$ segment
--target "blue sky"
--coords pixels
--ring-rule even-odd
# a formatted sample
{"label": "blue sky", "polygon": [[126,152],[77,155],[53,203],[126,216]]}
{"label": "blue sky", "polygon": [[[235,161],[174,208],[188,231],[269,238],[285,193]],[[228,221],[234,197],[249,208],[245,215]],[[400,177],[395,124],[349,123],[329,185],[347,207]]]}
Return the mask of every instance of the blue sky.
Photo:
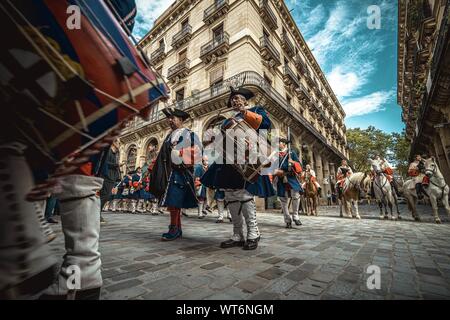
{"label": "blue sky", "polygon": [[[386,132],[401,132],[404,127],[401,117],[401,109],[396,103],[397,13],[397,1],[387,0],[287,0],[285,1],[302,33],[347,114],[346,121],[347,128],[367,128],[370,124]],[[173,2],[169,0],[136,0],[138,7],[138,14],[136,26],[134,32],[137,37],[141,37],[151,29],[154,20]],[[381,29],[371,29],[367,28],[367,20],[369,16],[367,10],[370,5],[378,5],[381,13]]]}

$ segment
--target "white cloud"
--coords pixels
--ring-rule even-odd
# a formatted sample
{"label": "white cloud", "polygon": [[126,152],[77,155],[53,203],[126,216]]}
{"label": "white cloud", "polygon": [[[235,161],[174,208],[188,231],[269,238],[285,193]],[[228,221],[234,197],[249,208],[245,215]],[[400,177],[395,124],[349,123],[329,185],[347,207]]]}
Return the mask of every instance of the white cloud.
{"label": "white cloud", "polygon": [[382,111],[386,108],[384,106],[388,104],[395,96],[395,89],[390,91],[383,91],[375,92],[365,96],[357,98],[345,100],[342,103],[345,112],[348,118]]}
{"label": "white cloud", "polygon": [[154,21],[175,1],[163,0],[151,0],[153,1],[145,0],[136,0],[136,4],[138,13],[136,20],[135,28],[133,32],[135,34],[136,38],[140,39],[153,27]]}

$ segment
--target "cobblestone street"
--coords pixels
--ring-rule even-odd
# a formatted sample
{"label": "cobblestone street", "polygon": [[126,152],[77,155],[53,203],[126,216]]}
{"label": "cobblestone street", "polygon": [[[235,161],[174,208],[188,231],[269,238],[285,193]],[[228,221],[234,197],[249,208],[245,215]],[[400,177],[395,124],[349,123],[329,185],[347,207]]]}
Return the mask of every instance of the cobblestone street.
{"label": "cobblestone street", "polygon": [[[102,299],[320,299],[450,299],[450,219],[441,211],[442,225],[432,224],[431,207],[418,206],[424,222],[413,222],[405,206],[401,207],[403,221],[378,220],[378,209],[373,206],[360,206],[362,221],[339,218],[338,207],[320,207],[319,217],[302,217],[303,226],[285,230],[281,213],[259,213],[258,218],[262,239],[256,251],[245,251],[240,248],[220,249],[218,244],[228,238],[232,229],[231,223],[216,224],[214,215],[200,221],[192,210],[189,218],[183,217],[183,239],[171,242],[160,241],[161,233],[166,231],[169,220],[168,215],[153,216],[145,214],[103,214],[108,223],[102,225],[100,248],[102,254],[104,286],[102,292]],[[369,290],[366,285],[368,265],[378,265],[381,270],[381,289]],[[57,224],[58,237],[52,244],[57,255],[63,256],[63,237]]]}

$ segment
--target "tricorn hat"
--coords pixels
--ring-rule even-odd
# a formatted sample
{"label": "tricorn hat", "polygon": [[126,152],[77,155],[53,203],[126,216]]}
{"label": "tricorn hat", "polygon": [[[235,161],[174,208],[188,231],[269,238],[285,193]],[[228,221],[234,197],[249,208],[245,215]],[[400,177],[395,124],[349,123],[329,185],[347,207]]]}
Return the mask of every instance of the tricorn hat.
{"label": "tricorn hat", "polygon": [[281,142],[287,144],[289,143],[289,140],[287,138],[281,137],[283,138],[279,138],[279,142]]}
{"label": "tricorn hat", "polygon": [[245,88],[234,89],[231,85],[230,88],[230,94],[228,102],[228,107],[231,107],[231,100],[233,96],[237,95],[241,95],[245,97],[248,100],[254,97],[254,93],[251,91]]}
{"label": "tricorn hat", "polygon": [[182,110],[175,108],[166,108],[162,110],[164,114],[168,117],[174,116],[180,118],[184,121],[190,117],[190,115],[186,112]]}

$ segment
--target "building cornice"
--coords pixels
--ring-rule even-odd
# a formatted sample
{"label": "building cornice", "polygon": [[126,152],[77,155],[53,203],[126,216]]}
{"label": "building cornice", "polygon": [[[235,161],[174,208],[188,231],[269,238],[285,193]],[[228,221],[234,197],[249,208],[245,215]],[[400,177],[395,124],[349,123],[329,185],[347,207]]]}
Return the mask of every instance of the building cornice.
{"label": "building cornice", "polygon": [[297,42],[301,45],[301,48],[307,56],[309,62],[312,66],[327,90],[330,96],[340,111],[342,116],[345,117],[346,115],[340,103],[330,85],[317,61],[311,51],[299,29],[292,16],[290,13],[288,8],[283,0],[272,0],[280,12],[284,19],[282,19],[288,26],[295,37]]}

